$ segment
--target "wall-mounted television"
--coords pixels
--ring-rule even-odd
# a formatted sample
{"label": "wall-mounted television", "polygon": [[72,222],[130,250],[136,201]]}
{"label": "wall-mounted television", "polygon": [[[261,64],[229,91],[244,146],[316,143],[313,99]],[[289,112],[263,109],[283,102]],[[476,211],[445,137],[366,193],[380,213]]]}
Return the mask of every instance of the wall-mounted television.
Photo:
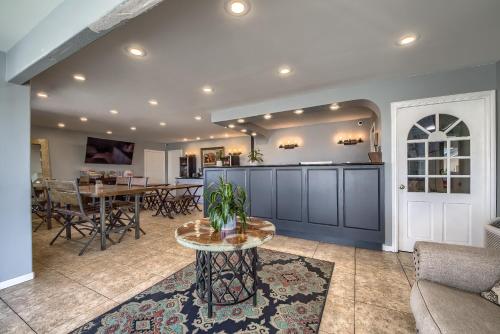
{"label": "wall-mounted television", "polygon": [[87,139],[85,163],[104,164],[131,165],[132,163],[135,143],[120,141],[89,137]]}

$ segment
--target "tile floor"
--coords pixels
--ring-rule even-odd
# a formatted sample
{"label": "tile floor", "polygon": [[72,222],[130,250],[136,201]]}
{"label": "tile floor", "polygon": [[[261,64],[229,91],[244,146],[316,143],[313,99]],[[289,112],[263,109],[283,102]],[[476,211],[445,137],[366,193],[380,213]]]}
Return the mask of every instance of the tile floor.
{"label": "tile floor", "polygon": [[[48,243],[58,230],[49,231],[42,229],[33,234],[33,246],[35,279],[0,291],[0,333],[67,333],[177,271],[194,260],[194,252],[177,244],[174,238],[175,227],[187,220],[194,219],[199,215],[179,216],[175,219],[151,217],[151,212],[143,212],[141,223],[147,234],[136,241],[132,235],[125,237],[122,243],[110,247],[104,252],[100,252],[97,240],[81,258],[77,255],[81,245],[73,241],[59,240],[51,247]],[[273,240],[266,244],[265,248],[336,262],[320,329],[321,334],[346,333],[415,333],[414,320],[409,307],[409,295],[414,276],[411,254],[407,253],[396,254],[322,243],[280,236],[276,236]]]}

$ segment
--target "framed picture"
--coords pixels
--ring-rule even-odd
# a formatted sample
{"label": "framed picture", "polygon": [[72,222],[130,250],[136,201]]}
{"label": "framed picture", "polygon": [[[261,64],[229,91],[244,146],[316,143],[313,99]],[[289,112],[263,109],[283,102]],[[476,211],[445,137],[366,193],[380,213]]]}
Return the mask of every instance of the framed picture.
{"label": "framed picture", "polygon": [[224,147],[211,147],[209,148],[201,148],[200,152],[201,162],[201,167],[214,166],[216,165],[216,161],[222,157],[224,156]]}

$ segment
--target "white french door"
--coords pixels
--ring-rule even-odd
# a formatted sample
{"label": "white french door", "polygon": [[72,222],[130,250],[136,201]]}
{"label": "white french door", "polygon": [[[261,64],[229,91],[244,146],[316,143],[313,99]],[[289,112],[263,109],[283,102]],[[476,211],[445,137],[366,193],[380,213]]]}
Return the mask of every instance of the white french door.
{"label": "white french door", "polygon": [[148,177],[148,184],[160,184],[165,183],[165,151],[152,150],[144,149],[144,176]]}
{"label": "white french door", "polygon": [[395,178],[398,232],[399,250],[412,251],[415,241],[420,240],[480,246],[484,244],[484,225],[494,217],[494,155],[495,142],[494,113],[494,96],[492,92],[485,92],[394,103],[393,110],[396,126]]}

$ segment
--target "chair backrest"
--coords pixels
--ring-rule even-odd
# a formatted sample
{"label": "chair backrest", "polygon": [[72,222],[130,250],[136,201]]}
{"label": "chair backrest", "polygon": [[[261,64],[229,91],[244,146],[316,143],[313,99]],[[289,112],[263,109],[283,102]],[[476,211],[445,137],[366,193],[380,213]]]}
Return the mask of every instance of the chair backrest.
{"label": "chair backrest", "polygon": [[84,213],[83,207],[79,190],[79,188],[76,181],[69,181],[47,180],[47,187],[50,198],[52,204],[56,206],[65,207],[69,205],[75,207],[82,213]]}
{"label": "chair backrest", "polygon": [[125,185],[130,186],[131,178],[129,177],[118,176],[117,175],[115,184],[118,185]]}
{"label": "chair backrest", "polygon": [[147,187],[148,181],[148,177],[132,177],[131,180],[131,186],[140,186]]}
{"label": "chair backrest", "polygon": [[81,175],[78,181],[79,183],[79,185],[89,185],[90,183],[90,176],[88,175]]}

